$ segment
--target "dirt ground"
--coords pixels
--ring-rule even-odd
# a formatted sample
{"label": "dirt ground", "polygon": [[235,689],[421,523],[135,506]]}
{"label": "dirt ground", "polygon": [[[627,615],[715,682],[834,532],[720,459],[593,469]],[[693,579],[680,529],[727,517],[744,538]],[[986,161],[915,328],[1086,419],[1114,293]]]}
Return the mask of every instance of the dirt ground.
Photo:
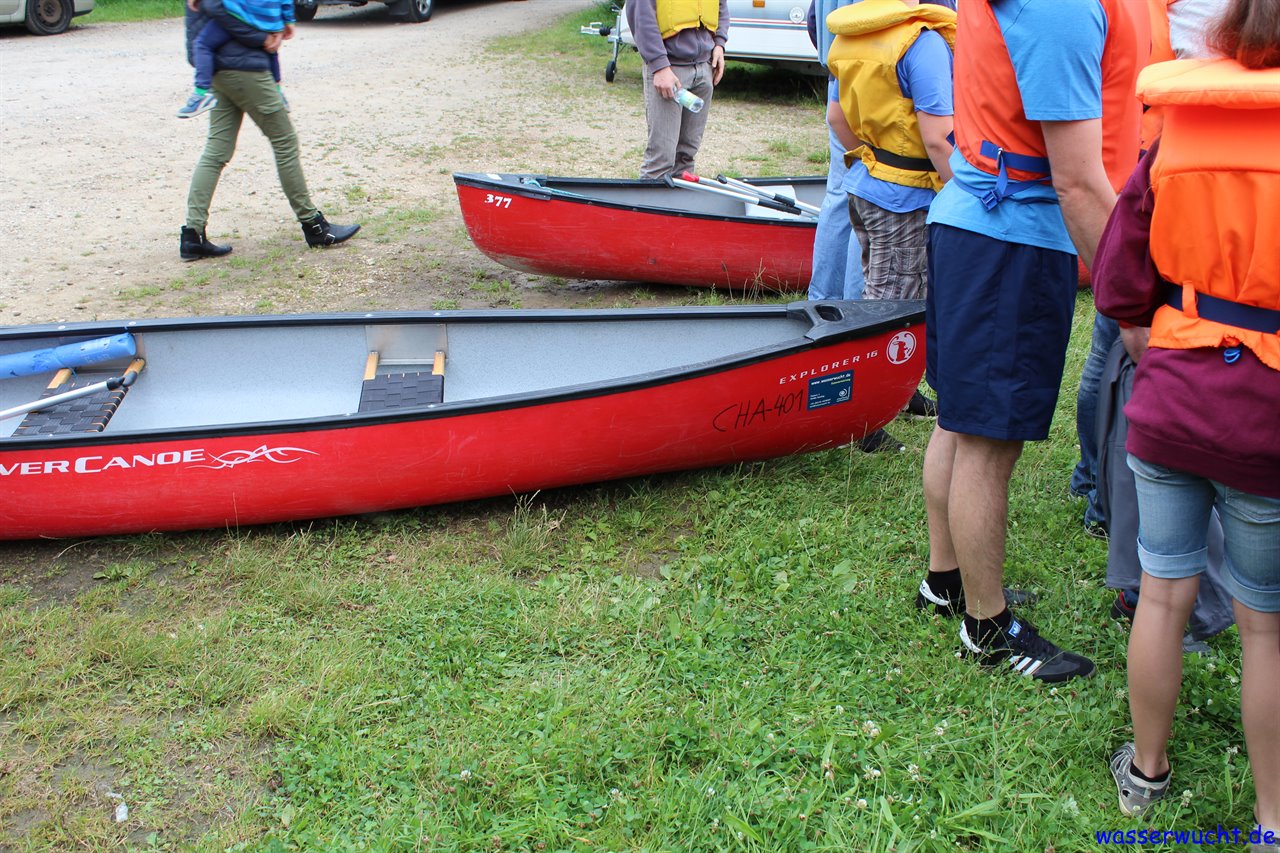
{"label": "dirt ground", "polygon": [[[540,29],[591,4],[588,0],[444,0],[427,24],[394,24],[383,5],[323,8],[282,50],[284,84],[302,145],[304,167],[315,202],[334,222],[362,221],[365,230],[349,244],[326,251],[308,251],[277,183],[269,147],[260,133],[247,123],[213,202],[208,237],[236,247],[229,258],[184,265],[176,252],[187,187],[207,129],[206,119],[180,120],[173,115],[191,87],[180,19],[130,24],[95,23],[91,14],[62,36],[36,39],[13,27],[0,32],[0,323],[18,324],[146,316],[494,306],[609,305],[688,299],[687,294],[597,282],[557,282],[506,270],[481,255],[465,237],[450,175],[454,171],[527,171],[568,175],[633,176],[644,141],[638,57],[625,57],[614,85],[601,79],[607,51],[603,38],[584,63],[525,52],[513,41],[510,61],[491,48],[492,39]],[[769,149],[807,174],[821,171],[800,157],[825,147],[816,111],[730,99],[714,106],[700,162],[708,169],[737,168],[748,175]]]}

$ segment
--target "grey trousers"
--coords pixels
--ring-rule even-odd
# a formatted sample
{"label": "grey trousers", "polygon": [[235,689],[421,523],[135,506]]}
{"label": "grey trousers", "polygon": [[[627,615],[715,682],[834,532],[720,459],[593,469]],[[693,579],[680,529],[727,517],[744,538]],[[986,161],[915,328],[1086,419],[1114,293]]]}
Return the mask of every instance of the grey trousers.
{"label": "grey trousers", "polygon": [[269,72],[255,72],[222,70],[213,75],[213,90],[218,102],[211,112],[206,145],[193,175],[189,191],[186,226],[201,233],[205,229],[210,205],[223,169],[233,156],[243,118],[247,114],[265,135],[272,146],[280,183],[296,217],[301,221],[312,219],[318,212],[311,200],[301,166],[297,137],[276,84]]}
{"label": "grey trousers", "polygon": [[691,113],[673,100],[664,99],[653,86],[652,74],[646,66],[643,73],[648,140],[639,177],[646,179],[659,179],[672,174],[677,176],[684,171],[693,171],[695,157],[700,146],[711,105],[713,89],[710,62],[689,66],[671,66],[682,86],[704,100],[704,108],[698,113]]}

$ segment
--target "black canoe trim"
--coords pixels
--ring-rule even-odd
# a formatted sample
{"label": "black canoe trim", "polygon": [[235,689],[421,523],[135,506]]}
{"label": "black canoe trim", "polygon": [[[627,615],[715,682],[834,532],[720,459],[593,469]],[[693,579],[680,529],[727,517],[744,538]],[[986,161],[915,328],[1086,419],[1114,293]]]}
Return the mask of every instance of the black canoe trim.
{"label": "black canoe trim", "polygon": [[[271,315],[63,324],[0,331],[0,341],[65,334],[69,341],[123,331],[137,334],[237,327],[380,325],[415,322],[462,323],[651,320],[715,318],[787,318],[808,320],[814,324],[806,336],[680,368],[641,374],[625,379],[566,386],[551,392],[527,392],[397,411],[350,413],[312,418],[112,433],[93,433],[61,438],[11,436],[0,440],[0,451],[87,447],[345,429],[457,417],[613,395],[688,380],[923,323],[924,301],[885,300],[856,302],[798,302],[770,305],[683,308],[570,310],[556,309],[402,312],[355,314]],[[861,314],[881,314],[858,323],[848,318],[844,306],[855,305]]]}
{"label": "black canoe trim", "polygon": [[[705,220],[749,223],[770,226],[780,225],[788,227],[816,228],[816,219],[798,216],[793,219],[763,218],[744,215],[705,213],[668,206],[627,204],[543,186],[534,186],[504,179],[532,178],[540,182],[550,181],[571,186],[595,187],[604,186],[623,188],[630,187],[660,190],[669,186],[660,180],[576,178],[528,174],[498,173],[498,180],[481,173],[454,173],[453,177],[456,185],[543,200],[554,200],[639,213]],[[747,183],[825,185],[826,177],[792,176],[790,177],[743,179]]]}

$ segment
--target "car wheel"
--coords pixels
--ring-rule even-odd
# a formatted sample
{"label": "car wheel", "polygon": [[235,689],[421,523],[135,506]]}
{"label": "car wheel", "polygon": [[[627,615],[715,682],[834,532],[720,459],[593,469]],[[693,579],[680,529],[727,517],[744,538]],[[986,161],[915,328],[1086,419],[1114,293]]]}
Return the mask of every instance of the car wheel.
{"label": "car wheel", "polygon": [[306,4],[297,3],[294,8],[295,18],[297,22],[308,22],[314,19],[318,10],[318,5]]}
{"label": "car wheel", "polygon": [[73,0],[28,0],[25,22],[25,26],[30,33],[37,35],[50,35],[62,33],[67,30],[74,13]]}
{"label": "car wheel", "polygon": [[407,0],[407,20],[411,22],[422,22],[426,21],[431,17],[433,10],[434,0]]}

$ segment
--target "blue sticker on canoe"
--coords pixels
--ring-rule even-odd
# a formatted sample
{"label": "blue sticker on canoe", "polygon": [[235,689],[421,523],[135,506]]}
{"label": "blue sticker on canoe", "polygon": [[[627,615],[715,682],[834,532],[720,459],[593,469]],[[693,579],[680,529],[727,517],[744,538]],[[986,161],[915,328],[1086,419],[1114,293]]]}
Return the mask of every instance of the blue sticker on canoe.
{"label": "blue sticker on canoe", "polygon": [[807,409],[813,410],[840,403],[849,402],[852,397],[853,371],[849,370],[841,373],[810,379],[808,385]]}

